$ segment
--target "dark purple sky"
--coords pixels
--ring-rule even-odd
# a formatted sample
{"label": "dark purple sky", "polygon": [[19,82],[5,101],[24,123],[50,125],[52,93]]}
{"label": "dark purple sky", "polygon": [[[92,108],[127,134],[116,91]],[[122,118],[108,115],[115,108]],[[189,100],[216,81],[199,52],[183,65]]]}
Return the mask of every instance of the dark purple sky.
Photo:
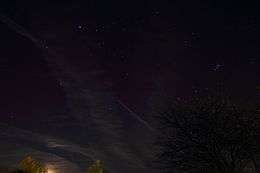
{"label": "dark purple sky", "polygon": [[[31,0],[21,1],[1,0],[0,7],[0,138],[16,144],[20,143],[32,149],[56,155],[76,164],[85,170],[90,161],[101,159],[112,172],[138,173],[153,172],[153,140],[157,133],[153,116],[164,110],[169,100],[184,99],[213,91],[222,87],[229,94],[244,103],[255,101],[259,103],[260,93],[260,48],[260,25],[257,5],[250,1],[246,1],[240,4],[236,1],[219,0],[215,2],[184,0],[177,1],[171,0],[119,0],[49,1]],[[8,123],[8,126],[3,126],[2,122]],[[17,149],[22,150],[18,144]],[[61,138],[65,142],[59,142]]]}
{"label": "dark purple sky", "polygon": [[[77,71],[90,87],[95,87],[115,93],[117,97],[140,113],[146,113],[152,108],[148,107],[163,99],[161,95],[175,97],[187,97],[198,92],[205,92],[215,87],[221,83],[238,98],[247,97],[254,97],[259,95],[256,86],[260,84],[259,74],[260,70],[259,29],[259,22],[255,4],[241,4],[221,1],[217,3],[209,2],[193,3],[189,1],[160,2],[150,1],[100,1],[68,2],[56,1],[45,2],[35,1],[18,1],[14,3],[8,2],[0,6],[3,10],[2,14],[6,15],[25,28],[33,35],[45,42],[49,49],[56,51]],[[53,71],[43,57],[43,52],[38,49],[27,39],[8,29],[2,22],[0,26],[1,42],[1,55],[0,59],[1,67],[1,114],[28,116],[49,112],[64,110],[66,103],[65,95],[61,85],[56,80]]]}

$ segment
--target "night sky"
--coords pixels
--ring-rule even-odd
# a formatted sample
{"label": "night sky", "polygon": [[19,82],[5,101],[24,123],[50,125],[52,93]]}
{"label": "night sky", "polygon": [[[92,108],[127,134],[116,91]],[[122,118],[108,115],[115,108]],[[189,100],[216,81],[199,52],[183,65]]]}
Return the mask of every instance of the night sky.
{"label": "night sky", "polygon": [[[91,99],[95,101],[99,99],[103,102],[94,104],[112,111],[116,108],[123,112],[121,119],[126,134],[139,141],[140,136],[135,134],[134,115],[128,115],[132,111],[139,116],[146,122],[153,124],[151,116],[164,109],[163,103],[169,99],[186,99],[195,95],[209,92],[221,86],[231,95],[237,99],[259,101],[260,71],[260,23],[256,5],[253,1],[244,3],[220,1],[213,2],[203,1],[151,1],[88,0],[84,1],[1,1],[1,14],[14,22],[15,26],[7,22],[1,16],[0,27],[0,77],[1,81],[0,90],[0,120],[15,126],[51,134],[58,129],[60,136],[73,137],[74,126],[70,123],[71,132],[67,131],[54,125],[47,130],[39,130],[51,122],[58,122],[63,123],[84,121],[84,116],[74,116],[78,110],[86,116],[85,107],[93,107]],[[44,123],[35,127],[27,121],[35,122],[45,119]],[[91,95],[80,95],[81,91],[90,91]],[[131,109],[122,111],[125,106]],[[38,40],[33,41],[31,35]],[[124,107],[118,108],[122,102]],[[21,34],[27,32],[30,36]]]}

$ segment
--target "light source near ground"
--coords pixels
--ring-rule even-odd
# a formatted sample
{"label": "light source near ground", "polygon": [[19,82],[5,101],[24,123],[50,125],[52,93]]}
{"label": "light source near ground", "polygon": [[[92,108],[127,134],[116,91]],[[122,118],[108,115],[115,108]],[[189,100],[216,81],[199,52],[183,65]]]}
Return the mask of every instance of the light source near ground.
{"label": "light source near ground", "polygon": [[47,171],[47,173],[58,173],[59,172],[55,166],[50,164],[46,164],[45,167]]}

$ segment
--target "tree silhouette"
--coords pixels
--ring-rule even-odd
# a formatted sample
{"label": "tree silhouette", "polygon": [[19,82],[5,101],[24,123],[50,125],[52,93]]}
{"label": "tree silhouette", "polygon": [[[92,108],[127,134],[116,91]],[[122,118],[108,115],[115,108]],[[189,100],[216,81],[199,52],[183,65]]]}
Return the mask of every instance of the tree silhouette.
{"label": "tree silhouette", "polygon": [[195,99],[186,103],[175,103],[171,110],[159,116],[161,134],[156,144],[159,146],[159,151],[157,157],[161,167],[165,172],[184,171],[193,171],[221,173],[229,173],[242,172],[246,169],[253,168],[256,172],[257,168],[257,158],[259,155],[260,147],[259,143],[260,117],[260,112],[256,109],[247,107],[246,109],[233,103],[227,97],[206,97],[208,98]]}

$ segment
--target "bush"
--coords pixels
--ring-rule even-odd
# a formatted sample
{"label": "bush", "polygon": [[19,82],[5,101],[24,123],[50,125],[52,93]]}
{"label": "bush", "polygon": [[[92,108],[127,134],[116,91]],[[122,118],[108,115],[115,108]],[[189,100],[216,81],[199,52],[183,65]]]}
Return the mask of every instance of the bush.
{"label": "bush", "polygon": [[42,164],[39,162],[35,160],[30,156],[27,157],[23,160],[20,162],[18,170],[15,171],[15,173],[47,173],[47,171],[43,164]]}
{"label": "bush", "polygon": [[104,173],[104,167],[103,163],[99,160],[98,160],[88,168],[87,173]]}

